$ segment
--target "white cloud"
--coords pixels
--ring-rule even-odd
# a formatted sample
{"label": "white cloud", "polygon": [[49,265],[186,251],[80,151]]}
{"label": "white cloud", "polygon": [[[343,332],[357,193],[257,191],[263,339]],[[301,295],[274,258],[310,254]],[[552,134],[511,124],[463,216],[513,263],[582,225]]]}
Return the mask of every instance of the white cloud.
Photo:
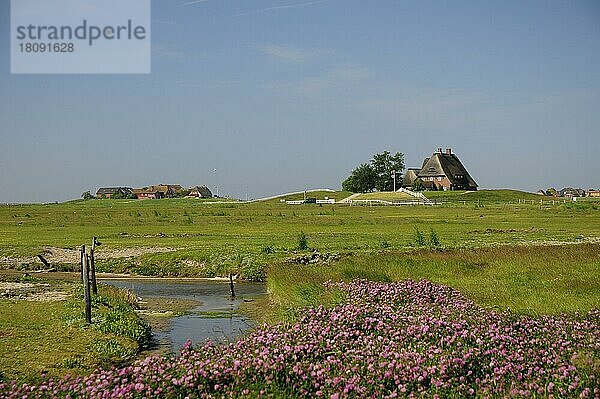
{"label": "white cloud", "polygon": [[208,0],[194,0],[190,1],[180,4],[179,7],[184,7],[193,5],[207,2]]}
{"label": "white cloud", "polygon": [[263,53],[275,59],[280,60],[292,62],[304,62],[313,58],[324,52],[321,51],[312,51],[289,47],[283,46],[279,46],[271,45],[260,48]]}
{"label": "white cloud", "polygon": [[240,86],[242,82],[234,80],[225,80],[223,81],[181,81],[177,82],[178,86],[186,88],[209,89],[223,89],[235,87]]}
{"label": "white cloud", "polygon": [[[326,2],[331,0],[319,0],[315,1],[291,4],[276,6],[268,7],[257,9],[247,11],[235,15],[236,17],[248,15],[258,14],[273,11],[295,8],[304,7],[318,4]],[[203,0],[198,0],[201,1]]]}
{"label": "white cloud", "polygon": [[368,79],[371,75],[370,71],[366,68],[358,65],[347,64],[345,65],[340,65],[333,68],[329,71],[330,76],[334,77],[340,80],[352,80],[354,81]]}
{"label": "white cloud", "polygon": [[327,90],[338,87],[347,86],[367,79],[372,75],[367,68],[356,65],[346,64],[348,65],[340,65],[332,67],[325,73],[321,75],[307,77],[293,81],[279,82],[272,82],[265,85],[267,88],[283,90],[288,90],[303,95],[313,95],[321,93]]}
{"label": "white cloud", "polygon": [[198,52],[184,51],[178,48],[169,45],[153,44],[151,52],[152,56],[157,58],[178,59],[178,60],[191,58],[208,59],[213,58],[206,54]]}
{"label": "white cloud", "polygon": [[358,100],[355,106],[358,110],[403,124],[414,127],[444,131],[462,129],[472,130],[485,129],[497,129],[503,126],[511,126],[520,121],[524,123],[536,119],[541,121],[554,112],[559,112],[566,104],[589,101],[591,93],[568,92],[551,94],[528,94],[512,93],[496,94],[458,90],[432,90],[419,93],[399,94],[395,96],[375,97]]}

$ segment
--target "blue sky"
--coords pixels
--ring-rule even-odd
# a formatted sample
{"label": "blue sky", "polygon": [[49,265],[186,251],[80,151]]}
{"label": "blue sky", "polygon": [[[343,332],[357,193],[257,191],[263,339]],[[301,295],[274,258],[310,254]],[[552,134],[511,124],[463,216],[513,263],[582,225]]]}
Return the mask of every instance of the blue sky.
{"label": "blue sky", "polygon": [[58,201],[77,197],[84,191],[112,185],[142,186],[155,183],[206,184],[224,194],[255,197],[280,192],[319,187],[338,188],[351,169],[383,150],[404,152],[408,166],[416,166],[438,147],[452,147],[482,188],[514,188],[530,190],[552,186],[600,187],[598,151],[600,144],[600,1],[451,1],[258,0],[152,1],[152,73],[148,75],[11,75],[9,61],[9,1],[0,2],[0,198],[1,202]]}

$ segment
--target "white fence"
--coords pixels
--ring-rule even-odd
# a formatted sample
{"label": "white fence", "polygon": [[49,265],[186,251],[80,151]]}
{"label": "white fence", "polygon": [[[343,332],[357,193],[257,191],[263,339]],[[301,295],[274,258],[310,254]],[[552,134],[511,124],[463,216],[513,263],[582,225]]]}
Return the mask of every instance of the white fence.
{"label": "white fence", "polygon": [[390,201],[374,199],[360,199],[358,200],[350,200],[346,202],[351,206],[356,205],[365,205],[369,206],[378,205],[391,205],[395,206],[406,205],[428,205],[432,206],[436,204],[430,201]]}

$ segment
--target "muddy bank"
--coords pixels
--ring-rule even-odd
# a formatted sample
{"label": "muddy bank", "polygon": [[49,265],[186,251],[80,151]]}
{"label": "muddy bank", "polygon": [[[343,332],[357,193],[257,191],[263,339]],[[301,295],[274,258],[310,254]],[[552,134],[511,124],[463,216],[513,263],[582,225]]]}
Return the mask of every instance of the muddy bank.
{"label": "muddy bank", "polygon": [[[138,257],[147,254],[171,252],[177,251],[179,249],[168,247],[137,247],[117,249],[111,249],[103,247],[96,247],[95,256],[97,260]],[[80,258],[79,248],[67,248],[45,247],[40,254],[51,264],[67,264],[78,265]],[[0,259],[0,267],[5,268],[17,268],[23,265],[41,264],[40,260],[35,256],[29,257],[14,257],[2,256]]]}
{"label": "muddy bank", "polygon": [[0,298],[4,299],[45,302],[58,301],[66,301],[69,295],[68,289],[65,285],[59,284],[53,284],[38,282],[22,282],[0,281]]}

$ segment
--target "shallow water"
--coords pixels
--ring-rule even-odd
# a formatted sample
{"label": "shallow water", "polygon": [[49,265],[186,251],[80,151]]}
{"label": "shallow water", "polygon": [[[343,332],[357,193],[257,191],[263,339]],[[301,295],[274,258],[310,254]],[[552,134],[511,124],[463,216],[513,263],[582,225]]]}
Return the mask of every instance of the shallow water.
{"label": "shallow water", "polygon": [[254,283],[235,282],[236,299],[231,301],[228,282],[222,281],[200,280],[192,281],[160,280],[120,279],[118,280],[102,280],[103,283],[127,289],[133,292],[138,296],[144,298],[156,297],[195,300],[201,302],[201,305],[191,310],[190,314],[173,318],[170,331],[153,333],[158,345],[170,345],[170,351],[176,353],[188,339],[196,346],[209,340],[213,342],[225,342],[234,340],[256,324],[243,315],[237,314],[240,304],[245,300],[249,300],[266,295],[266,284]]}

